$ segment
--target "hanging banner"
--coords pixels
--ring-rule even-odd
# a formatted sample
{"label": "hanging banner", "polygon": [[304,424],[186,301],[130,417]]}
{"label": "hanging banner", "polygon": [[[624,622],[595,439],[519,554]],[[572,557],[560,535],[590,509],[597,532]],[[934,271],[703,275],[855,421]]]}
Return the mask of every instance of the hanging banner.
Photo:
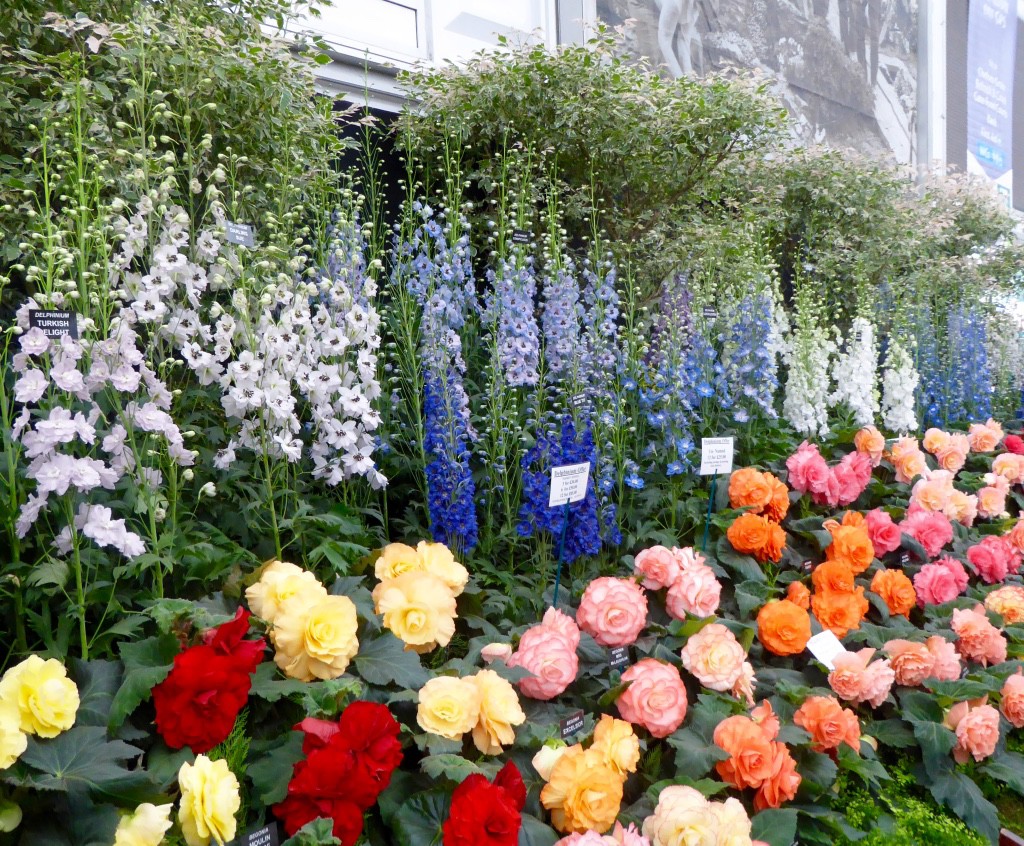
{"label": "hanging banner", "polygon": [[967,66],[967,172],[984,175],[994,182],[998,191],[1009,208],[1012,204],[1012,111],[1017,22],[1017,0],[972,0],[969,7]]}

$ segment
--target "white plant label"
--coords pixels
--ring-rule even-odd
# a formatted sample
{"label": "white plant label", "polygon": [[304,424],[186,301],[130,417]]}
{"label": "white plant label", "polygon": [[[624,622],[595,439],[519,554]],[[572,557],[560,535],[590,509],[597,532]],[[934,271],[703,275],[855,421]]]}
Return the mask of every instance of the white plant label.
{"label": "white plant label", "polygon": [[250,248],[254,248],[254,232],[252,226],[247,224],[228,221],[225,228],[225,237],[228,242]]}
{"label": "white plant label", "polygon": [[843,645],[833,632],[829,630],[825,630],[809,638],[807,647],[818,661],[827,667],[830,671],[834,669],[834,659],[847,651]]}
{"label": "white plant label", "polygon": [[730,437],[720,438],[703,438],[701,448],[701,462],[699,474],[703,476],[707,475],[726,474],[732,472],[734,455],[734,439]]}
{"label": "white plant label", "polygon": [[590,462],[570,465],[565,465],[551,468],[549,503],[549,508],[583,500],[586,495],[590,469]]}

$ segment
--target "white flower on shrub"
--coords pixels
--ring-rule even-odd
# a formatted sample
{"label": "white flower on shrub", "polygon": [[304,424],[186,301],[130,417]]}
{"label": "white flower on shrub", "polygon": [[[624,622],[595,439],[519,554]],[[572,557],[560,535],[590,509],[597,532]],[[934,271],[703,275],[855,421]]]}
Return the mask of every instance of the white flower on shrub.
{"label": "white flower on shrub", "polygon": [[879,410],[879,400],[877,380],[878,356],[875,341],[873,324],[865,318],[859,317],[853,320],[847,341],[846,350],[836,358],[833,371],[834,390],[829,398],[830,407],[845,403],[853,413],[858,427],[873,425]]}
{"label": "white flower on shrub", "polygon": [[915,392],[920,378],[911,356],[897,340],[892,339],[889,346],[882,378],[882,403],[881,410],[883,426],[889,431],[899,433],[910,433],[917,431],[918,425],[915,413]]}

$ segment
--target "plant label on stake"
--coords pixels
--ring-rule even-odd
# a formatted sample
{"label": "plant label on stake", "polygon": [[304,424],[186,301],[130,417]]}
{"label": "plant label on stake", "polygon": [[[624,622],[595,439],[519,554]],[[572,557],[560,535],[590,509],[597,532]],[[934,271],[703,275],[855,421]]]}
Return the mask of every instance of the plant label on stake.
{"label": "plant label on stake", "polygon": [[590,469],[590,462],[553,467],[551,471],[551,481],[548,507],[555,507],[583,500],[586,495]]}
{"label": "plant label on stake", "polygon": [[529,231],[521,229],[515,229],[512,231],[511,242],[514,244],[529,244],[531,239],[531,234]]}
{"label": "plant label on stake", "polygon": [[703,476],[723,474],[732,472],[734,456],[734,437],[721,437],[719,438],[703,438],[701,449],[701,462],[699,474]]}
{"label": "plant label on stake", "polygon": [[716,307],[712,306],[704,306],[702,310],[702,314],[705,319],[714,320],[718,318],[718,312]]}
{"label": "plant label on stake", "polygon": [[29,312],[29,322],[31,328],[39,328],[47,338],[59,339],[66,334],[75,340],[79,337],[78,322],[78,316],[75,312],[59,310],[46,310],[34,309]]}
{"label": "plant label on stake", "polygon": [[701,463],[699,472],[701,476],[713,475],[709,496],[702,548],[706,552],[708,544],[710,524],[716,493],[717,478],[720,473],[731,473],[734,455],[734,439],[731,437],[703,438],[701,449]]}
{"label": "plant label on stake", "polygon": [[586,496],[590,470],[590,462],[552,467],[551,472],[549,500],[549,508],[564,505],[563,523],[559,548],[555,585],[552,606],[556,607],[569,520],[570,504],[583,500]]}
{"label": "plant label on stake", "polygon": [[584,710],[577,710],[562,720],[560,722],[560,736],[562,740],[566,739],[577,733],[583,729],[585,721]]}
{"label": "plant label on stake", "polygon": [[834,670],[834,658],[847,651],[841,642],[832,631],[827,629],[809,638],[807,648],[817,660],[830,670]]}
{"label": "plant label on stake", "polygon": [[251,225],[229,221],[226,224],[225,237],[228,242],[250,248],[254,247],[254,233]]}
{"label": "plant label on stake", "polygon": [[609,650],[609,667],[612,669],[617,669],[629,664],[630,660],[628,647],[616,647]]}
{"label": "plant label on stake", "polygon": [[273,823],[259,828],[250,830],[230,843],[229,846],[279,846],[279,835],[277,825]]}

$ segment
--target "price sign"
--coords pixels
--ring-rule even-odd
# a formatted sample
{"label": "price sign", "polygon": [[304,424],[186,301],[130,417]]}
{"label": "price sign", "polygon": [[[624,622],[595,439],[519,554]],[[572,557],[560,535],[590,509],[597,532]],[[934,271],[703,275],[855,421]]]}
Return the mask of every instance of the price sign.
{"label": "price sign", "polygon": [[628,647],[616,647],[609,650],[609,665],[611,669],[616,669],[628,665],[630,661]]}
{"label": "price sign", "polygon": [[29,319],[30,327],[40,329],[47,338],[59,338],[67,334],[74,339],[79,338],[78,325],[78,316],[75,312],[58,310],[42,310],[34,309],[29,312]]}
{"label": "price sign", "polygon": [[834,669],[834,659],[839,655],[847,651],[843,645],[831,630],[825,630],[807,640],[807,647],[815,658],[830,670]]}
{"label": "price sign", "polygon": [[585,720],[584,710],[579,710],[560,721],[560,733],[561,739],[565,740],[583,729]]}
{"label": "price sign", "polygon": [[277,825],[273,823],[256,829],[254,829],[233,840],[229,846],[279,846],[279,837]]}
{"label": "price sign", "polygon": [[726,438],[702,438],[700,475],[714,475],[732,472],[734,453],[734,439],[730,437]]}
{"label": "price sign", "polygon": [[251,248],[254,246],[254,234],[252,226],[246,224],[227,221],[226,226],[225,238],[230,243],[245,246]]}
{"label": "price sign", "polygon": [[521,229],[514,229],[512,233],[511,240],[513,244],[529,244],[531,239],[531,234],[529,231]]}
{"label": "price sign", "polygon": [[557,466],[551,469],[549,508],[583,500],[586,495],[590,469],[590,463]]}

